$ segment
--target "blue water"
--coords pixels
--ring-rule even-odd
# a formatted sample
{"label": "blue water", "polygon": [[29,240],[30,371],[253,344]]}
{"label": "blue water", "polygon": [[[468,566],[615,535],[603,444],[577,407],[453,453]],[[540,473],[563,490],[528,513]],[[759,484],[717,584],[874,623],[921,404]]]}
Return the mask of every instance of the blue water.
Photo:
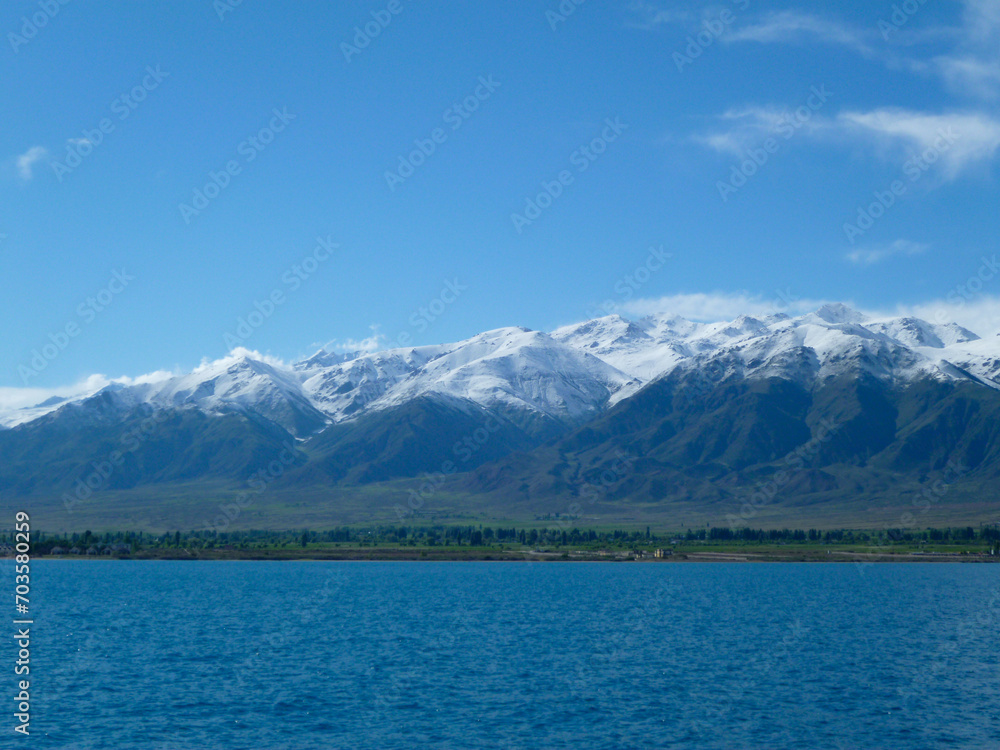
{"label": "blue water", "polygon": [[[1000,566],[928,564],[883,565],[819,564],[341,563],[44,561],[33,563],[32,737],[0,742],[3,747],[72,748],[481,748],[1000,748]],[[3,691],[13,689],[13,671],[3,665]]]}

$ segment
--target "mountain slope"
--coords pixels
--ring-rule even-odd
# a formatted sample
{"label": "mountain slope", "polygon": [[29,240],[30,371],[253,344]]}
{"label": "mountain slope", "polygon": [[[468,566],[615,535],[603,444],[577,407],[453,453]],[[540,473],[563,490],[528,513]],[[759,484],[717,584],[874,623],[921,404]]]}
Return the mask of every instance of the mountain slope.
{"label": "mountain slope", "polygon": [[452,474],[469,470],[486,462],[504,457],[513,451],[530,449],[541,441],[503,417],[488,411],[474,402],[432,395],[417,397],[396,407],[365,414],[357,420],[333,425],[304,446],[310,457],[308,465],[293,471],[283,480],[283,485],[308,484],[365,484],[403,477],[416,477],[428,474]]}
{"label": "mountain slope", "polygon": [[[195,409],[155,410],[143,405],[124,412],[115,403],[108,418],[96,423],[92,416],[93,404],[87,403],[0,433],[0,488],[14,496],[57,496],[91,482],[91,490],[127,489],[151,485],[220,479],[240,484],[290,446],[295,451],[291,436],[277,425],[254,414],[228,414],[212,416]],[[80,423],[81,411],[89,411]],[[94,398],[106,400],[102,394]]]}
{"label": "mountain slope", "polygon": [[902,499],[944,482],[944,491],[933,499],[945,503],[979,503],[985,515],[998,515],[992,492],[1000,487],[1000,392],[968,382],[944,382],[928,378],[897,386],[873,378],[829,380],[810,390],[780,378],[750,380],[736,377],[714,384],[707,392],[690,373],[674,372],[575,432],[527,455],[512,456],[453,480],[455,492],[485,492],[488,497],[511,499],[535,507],[565,507],[565,497],[661,507],[694,501],[720,526],[726,513],[737,513],[749,497],[767,487],[768,513],[817,503],[856,510],[858,501],[906,506]]}

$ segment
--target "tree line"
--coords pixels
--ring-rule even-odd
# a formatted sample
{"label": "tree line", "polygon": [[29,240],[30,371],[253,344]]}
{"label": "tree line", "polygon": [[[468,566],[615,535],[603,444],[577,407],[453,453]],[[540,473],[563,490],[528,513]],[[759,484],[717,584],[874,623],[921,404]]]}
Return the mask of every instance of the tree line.
{"label": "tree line", "polygon": [[[886,528],[871,530],[763,529],[715,527],[673,532],[614,529],[590,529],[526,528],[474,525],[383,525],[368,527],[341,526],[319,531],[307,529],[278,531],[270,530],[211,531],[205,530],[152,533],[140,531],[37,533],[32,544],[34,554],[45,555],[55,550],[67,554],[116,554],[159,549],[258,549],[300,547],[319,545],[370,547],[382,546],[557,547],[565,546],[598,548],[665,547],[687,544],[739,543],[750,544],[875,544],[880,545],[932,543],[986,544],[993,548],[1000,547],[1000,525],[915,529]],[[14,531],[0,532],[0,547],[14,544]]]}

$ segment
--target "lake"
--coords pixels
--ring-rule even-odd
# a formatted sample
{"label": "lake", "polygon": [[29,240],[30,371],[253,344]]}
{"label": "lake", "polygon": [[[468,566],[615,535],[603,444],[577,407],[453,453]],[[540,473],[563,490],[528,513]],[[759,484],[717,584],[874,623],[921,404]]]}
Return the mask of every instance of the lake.
{"label": "lake", "polygon": [[[937,564],[818,564],[241,562],[34,561],[32,573],[32,737],[16,745],[37,748],[406,748],[973,748],[1000,747],[1000,566]],[[4,578],[12,581],[11,561],[3,561]]]}

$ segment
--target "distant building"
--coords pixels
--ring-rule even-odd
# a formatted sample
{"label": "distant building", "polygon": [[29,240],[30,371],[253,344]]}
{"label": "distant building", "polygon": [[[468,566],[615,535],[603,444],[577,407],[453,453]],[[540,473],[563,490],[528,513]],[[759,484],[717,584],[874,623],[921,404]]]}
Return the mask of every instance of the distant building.
{"label": "distant building", "polygon": [[655,550],[654,555],[655,558],[665,558],[670,556],[673,554],[673,550],[659,548]]}
{"label": "distant building", "polygon": [[66,551],[61,547],[57,546],[50,549],[50,555],[59,556],[65,554]]}

